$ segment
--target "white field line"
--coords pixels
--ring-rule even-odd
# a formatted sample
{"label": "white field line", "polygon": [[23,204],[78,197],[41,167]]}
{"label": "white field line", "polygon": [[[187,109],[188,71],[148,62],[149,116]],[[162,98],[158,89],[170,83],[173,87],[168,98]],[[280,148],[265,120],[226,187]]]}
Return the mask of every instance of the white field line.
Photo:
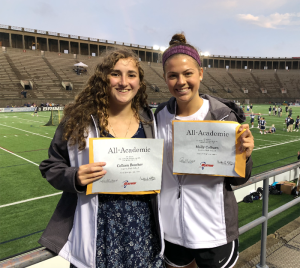
{"label": "white field line", "polygon": [[254,151],[258,150],[272,147],[281,145],[288,144],[292,142],[299,142],[300,140],[300,139],[296,139],[298,140],[292,140],[292,141],[290,140],[286,142],[275,144],[270,145],[259,148],[254,148],[253,151]]}
{"label": "white field line", "polygon": [[[41,115],[41,112],[38,112],[38,117],[42,117],[49,118],[50,114],[49,112],[49,116],[45,116]],[[32,113],[28,114],[25,115],[33,116],[32,115]]]}
{"label": "white field line", "polygon": [[[43,196],[30,199],[25,200],[12,203],[3,205],[0,206],[0,208],[14,205],[31,201],[44,198],[53,196],[61,194],[63,192],[59,192],[59,193],[52,194]],[[5,149],[1,147],[0,148],[0,149],[9,153],[20,158],[37,166],[39,166],[39,165],[31,161],[16,154]]]}
{"label": "white field line", "polygon": [[5,125],[4,124],[0,124],[2,126],[3,126],[19,130],[25,132],[35,135],[36,135],[50,139],[52,139],[52,137],[45,136],[40,134],[31,132],[29,131],[23,130],[18,128]]}
{"label": "white field line", "polygon": [[[20,117],[14,116],[15,118],[13,119],[23,120],[30,121],[43,124],[45,122],[43,121],[37,121],[24,118]],[[26,123],[24,122],[19,122],[22,123]],[[8,119],[7,117],[6,119]]]}
{"label": "white field line", "polygon": [[[31,120],[24,118],[17,118],[19,119],[29,121],[38,123],[43,124],[44,122],[43,121],[39,121]],[[22,123],[27,123],[25,122],[19,122]]]}
{"label": "white field line", "polygon": [[[8,115],[1,115],[0,118],[10,118],[12,117],[10,116]],[[42,117],[49,118],[49,116],[46,116],[40,115],[40,112],[38,117]],[[32,116],[32,113],[28,114],[26,115]],[[12,116],[13,117],[17,117],[16,116]]]}
{"label": "white field line", "polygon": [[278,135],[283,136],[290,137],[291,138],[292,137],[297,138],[297,136],[294,136],[282,134],[277,134],[276,131],[274,135],[276,136],[280,136]]}
{"label": "white field line", "polygon": [[33,164],[37,166],[39,166],[39,165],[31,161],[16,154],[12,152],[1,147],[0,148],[0,149],[9,153],[22,159]]}
{"label": "white field line", "polygon": [[[52,194],[39,197],[29,199],[25,200],[12,203],[3,205],[0,206],[0,208],[9,206],[16,205],[18,204],[27,202],[40,199],[49,197],[61,194],[63,192],[59,192],[59,193]],[[39,166],[39,165],[27,159],[20,156],[5,149],[1,147],[0,148],[1,149],[11,154],[20,158],[37,166]]]}
{"label": "white field line", "polygon": [[255,138],[255,140],[263,141],[272,143],[276,143],[278,142],[274,141],[259,139]]}
{"label": "white field line", "polygon": [[39,197],[29,199],[25,200],[12,203],[3,205],[0,206],[0,208],[6,207],[14,205],[16,205],[27,202],[36,200],[45,198],[61,194],[63,193],[61,192],[53,194],[52,194]]}
{"label": "white field line", "polygon": [[[38,117],[44,117],[49,118],[49,116],[44,116],[40,114],[45,112],[38,112],[39,116],[38,114]],[[32,115],[28,113],[28,114],[25,115]],[[49,114],[50,116],[50,112],[48,110]]]}

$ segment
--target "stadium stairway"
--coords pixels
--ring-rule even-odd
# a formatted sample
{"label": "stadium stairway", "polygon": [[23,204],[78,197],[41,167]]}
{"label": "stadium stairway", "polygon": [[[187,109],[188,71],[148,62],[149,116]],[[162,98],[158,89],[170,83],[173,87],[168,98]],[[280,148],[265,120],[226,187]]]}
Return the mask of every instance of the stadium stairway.
{"label": "stadium stairway", "polygon": [[[267,240],[266,264],[270,268],[296,268],[300,267],[300,253],[299,255],[300,247],[300,216],[293,221],[279,229],[275,233],[268,235]],[[240,252],[238,261],[234,267],[237,268],[257,268],[256,264],[257,265],[260,261],[260,254],[261,240],[252,246],[241,252]]]}

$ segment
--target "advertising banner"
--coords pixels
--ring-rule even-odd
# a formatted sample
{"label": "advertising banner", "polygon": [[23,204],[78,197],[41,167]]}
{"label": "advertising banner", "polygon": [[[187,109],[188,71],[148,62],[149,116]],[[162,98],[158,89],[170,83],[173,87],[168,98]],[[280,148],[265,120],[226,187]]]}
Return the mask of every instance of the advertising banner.
{"label": "advertising banner", "polygon": [[14,108],[0,108],[0,112],[32,112],[34,111],[34,107],[18,107]]}
{"label": "advertising banner", "polygon": [[38,111],[45,111],[58,110],[62,110],[65,108],[63,107],[58,107],[52,106],[54,107],[38,107]]}

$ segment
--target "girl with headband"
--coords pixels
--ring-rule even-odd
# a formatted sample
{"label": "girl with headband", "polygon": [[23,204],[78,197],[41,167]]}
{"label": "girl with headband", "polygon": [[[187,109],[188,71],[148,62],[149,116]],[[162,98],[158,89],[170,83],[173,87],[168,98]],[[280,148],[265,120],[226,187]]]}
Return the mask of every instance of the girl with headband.
{"label": "girl with headband", "polygon": [[170,46],[164,53],[162,58],[163,62],[164,78],[170,92],[173,96],[169,101],[160,105],[155,112],[158,128],[158,138],[163,138],[165,142],[162,189],[160,196],[160,207],[164,232],[165,246],[165,261],[168,267],[209,267],[219,267],[228,268],[234,266],[238,258],[238,208],[231,185],[239,185],[244,183],[250,178],[252,166],[251,154],[254,147],[254,141],[248,125],[241,125],[239,132],[245,130],[240,139],[240,151],[246,151],[247,160],[245,178],[198,175],[173,175],[172,150],[172,120],[218,120],[235,121],[241,123],[246,119],[242,110],[230,101],[198,93],[203,76],[199,54],[195,48],[187,43],[184,34],[175,34],[170,42]]}

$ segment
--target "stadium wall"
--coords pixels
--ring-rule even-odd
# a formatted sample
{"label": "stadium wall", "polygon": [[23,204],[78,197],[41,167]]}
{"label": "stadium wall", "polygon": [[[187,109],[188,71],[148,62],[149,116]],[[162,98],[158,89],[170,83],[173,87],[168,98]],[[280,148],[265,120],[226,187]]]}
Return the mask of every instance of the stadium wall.
{"label": "stadium wall", "polygon": [[[14,48],[56,52],[59,53],[75,54],[93,56],[99,56],[110,48],[126,46],[134,50],[139,56],[141,61],[152,62],[161,62],[162,51],[154,50],[152,46],[139,45],[135,44],[88,37],[66,34],[34,29],[6,25],[0,24],[0,46]],[[271,69],[300,70],[300,57],[282,58],[269,58],[241,56],[211,55],[209,56],[201,56],[204,68],[242,69]]]}
{"label": "stadium wall", "polygon": [[136,44],[114,41],[94,38],[46,31],[6,25],[0,24],[0,47],[16,48],[24,50],[32,50],[45,51],[77,55],[96,56],[101,56],[102,53],[112,48],[128,47],[136,53],[142,61],[151,62],[161,62],[161,57],[162,51],[154,50],[152,46],[138,45]]}

